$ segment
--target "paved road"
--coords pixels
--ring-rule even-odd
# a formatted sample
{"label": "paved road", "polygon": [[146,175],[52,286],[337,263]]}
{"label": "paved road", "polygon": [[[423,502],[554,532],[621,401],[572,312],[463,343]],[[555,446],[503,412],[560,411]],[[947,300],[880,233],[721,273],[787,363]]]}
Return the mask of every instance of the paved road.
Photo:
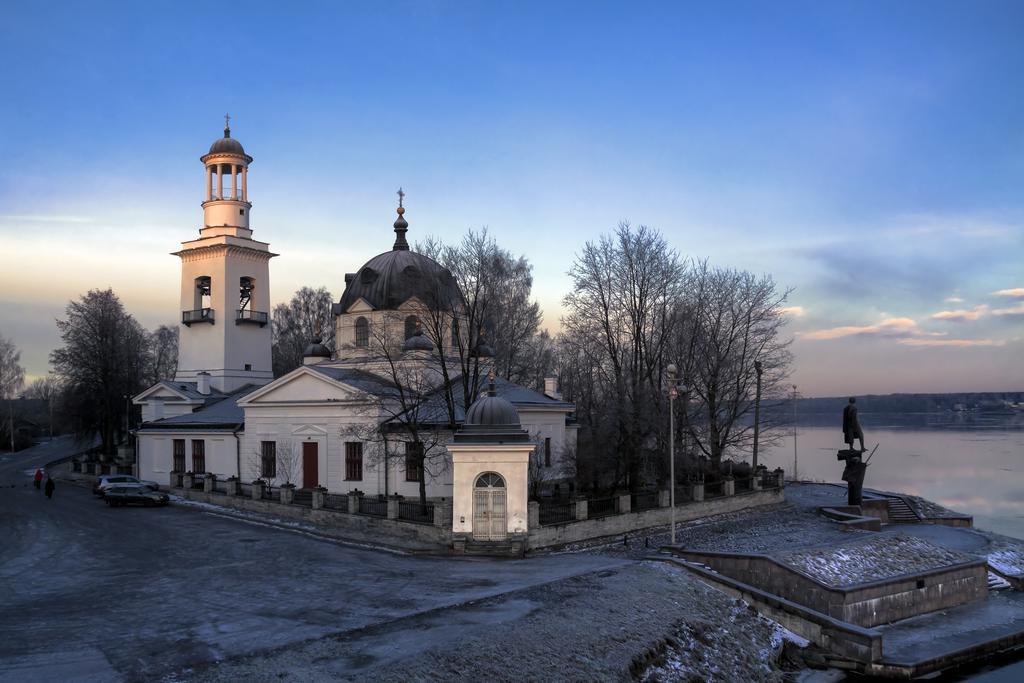
{"label": "paved road", "polygon": [[[31,486],[29,471],[55,457],[58,443],[0,461],[0,682],[150,680],[187,666],[420,615],[429,610],[496,595],[553,580],[623,564],[623,560],[596,555],[560,555],[520,561],[493,561],[411,557],[349,547],[185,507],[108,509],[85,488],[59,484],[52,501]],[[402,655],[400,642],[394,656]]]}

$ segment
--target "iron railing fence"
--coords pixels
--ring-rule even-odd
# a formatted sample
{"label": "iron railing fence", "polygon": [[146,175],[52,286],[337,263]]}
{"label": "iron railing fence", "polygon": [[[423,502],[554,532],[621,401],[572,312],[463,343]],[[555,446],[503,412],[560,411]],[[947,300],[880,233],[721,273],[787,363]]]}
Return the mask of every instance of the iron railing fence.
{"label": "iron railing fence", "polygon": [[618,514],[619,511],[618,506],[619,498],[616,496],[602,498],[588,499],[587,510],[587,518],[598,518]]}
{"label": "iron railing fence", "polygon": [[189,326],[195,323],[214,323],[215,318],[214,313],[214,309],[210,308],[204,308],[200,309],[182,311],[182,324]]}
{"label": "iron railing fence", "polygon": [[383,517],[387,517],[387,500],[382,498],[373,498],[365,496],[359,498],[358,511],[361,514]]}
{"label": "iron railing fence", "polygon": [[348,496],[340,494],[324,494],[324,507],[337,511],[348,511]]}
{"label": "iron railing fence", "polygon": [[264,489],[264,493],[266,498],[272,501],[280,502],[281,498],[281,491],[279,487],[265,486]]}
{"label": "iron railing fence", "polygon": [[239,483],[237,490],[237,495],[252,498],[252,484]]}
{"label": "iron railing fence", "polygon": [[296,489],[293,495],[292,504],[301,505],[308,507],[312,507],[313,499],[313,491],[305,489]]}
{"label": "iron railing fence", "polygon": [[539,507],[539,520],[541,525],[551,525],[571,522],[576,519],[576,503],[570,499],[563,501],[541,501]]}
{"label": "iron railing fence", "polygon": [[433,524],[434,518],[434,503],[421,503],[417,501],[412,502],[400,501],[398,505],[398,518],[401,520],[424,524]]}
{"label": "iron railing fence", "polygon": [[752,479],[751,477],[743,477],[734,479],[734,493],[738,494],[741,493],[747,493],[753,490]]}
{"label": "iron railing fence", "polygon": [[263,311],[255,311],[248,309],[236,309],[236,324],[249,323],[256,324],[262,327],[268,323],[269,319],[268,313]]}
{"label": "iron railing fence", "polygon": [[227,483],[222,481],[215,481],[213,485],[213,491],[218,493],[227,494]]}
{"label": "iron railing fence", "polygon": [[656,508],[660,506],[660,495],[658,491],[651,492],[635,493],[631,495],[631,511],[641,511]]}
{"label": "iron railing fence", "polygon": [[205,477],[201,476],[195,476],[192,482],[192,490],[203,490],[205,485]]}
{"label": "iron railing fence", "polygon": [[693,502],[693,484],[682,484],[675,487],[674,499],[675,505],[678,505]]}
{"label": "iron railing fence", "polygon": [[705,499],[724,496],[724,482],[720,480],[718,481],[705,481],[704,486],[704,495]]}

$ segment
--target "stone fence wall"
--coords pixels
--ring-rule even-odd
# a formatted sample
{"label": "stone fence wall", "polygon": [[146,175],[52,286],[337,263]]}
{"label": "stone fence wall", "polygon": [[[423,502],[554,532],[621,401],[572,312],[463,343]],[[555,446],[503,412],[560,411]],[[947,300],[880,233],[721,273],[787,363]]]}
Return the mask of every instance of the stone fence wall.
{"label": "stone fence wall", "polygon": [[[672,509],[669,504],[669,490],[659,492],[659,507],[631,511],[631,496],[627,494],[620,495],[614,506],[615,512],[595,517],[590,509],[595,501],[581,499],[569,504],[575,506],[574,519],[552,524],[541,524],[541,505],[535,501],[529,503],[529,528],[528,549],[536,549],[554,547],[599,538],[617,536],[671,523]],[[705,498],[703,482],[694,484],[686,497],[686,503],[675,505],[675,522],[681,522],[766,505],[785,502],[782,471],[772,481],[774,488],[761,488],[760,482],[741,493],[737,493],[733,481],[727,479],[723,484],[721,493],[713,498]]]}
{"label": "stone fence wall", "polygon": [[[265,487],[241,483],[236,480],[218,481],[211,477],[194,480],[192,476],[173,473],[171,480],[170,492],[187,499],[244,511],[274,515],[278,517],[308,522],[327,532],[337,532],[337,536],[377,545],[420,551],[435,551],[449,549],[451,544],[452,510],[451,501],[430,501],[426,507],[419,505],[419,501],[409,501],[393,498],[378,500],[376,496],[363,496],[355,494],[329,494],[321,490],[301,491],[284,487],[271,491]],[[401,518],[408,513],[418,521]]]}
{"label": "stone fence wall", "polygon": [[864,627],[870,627],[946,608],[985,597],[987,590],[985,561],[981,559],[874,582],[842,587],[829,586],[786,565],[767,555],[672,549],[672,554],[781,597],[806,606],[832,618]]}

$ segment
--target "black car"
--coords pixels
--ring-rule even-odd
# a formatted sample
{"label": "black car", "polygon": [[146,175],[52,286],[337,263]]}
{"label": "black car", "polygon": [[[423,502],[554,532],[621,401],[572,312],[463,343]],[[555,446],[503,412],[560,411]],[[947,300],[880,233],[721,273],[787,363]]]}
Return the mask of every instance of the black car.
{"label": "black car", "polygon": [[154,491],[146,486],[138,484],[125,484],[112,486],[106,489],[104,499],[110,507],[122,506],[133,504],[147,506],[166,505],[169,501],[169,496],[165,493]]}

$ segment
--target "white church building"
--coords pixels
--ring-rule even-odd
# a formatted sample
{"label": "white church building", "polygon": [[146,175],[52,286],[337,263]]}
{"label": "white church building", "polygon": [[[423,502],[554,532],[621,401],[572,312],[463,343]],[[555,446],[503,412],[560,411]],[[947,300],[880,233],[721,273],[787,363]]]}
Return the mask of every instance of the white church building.
{"label": "white church building", "polygon": [[[574,405],[561,400],[553,380],[542,393],[498,378],[485,395],[486,379],[476,383],[471,396],[483,396],[468,409],[464,404],[459,354],[462,295],[451,273],[429,257],[409,249],[404,207],[399,201],[393,246],[345,277],[345,291],[332,309],[337,337],[333,352],[311,339],[302,366],[276,379],[272,373],[269,275],[273,254],[268,243],[254,239],[246,175],[252,160],[227,127],[201,159],[206,172],[203,227],[174,254],[181,259],[179,360],[176,376],[161,381],[134,397],[144,419],[137,432],[138,476],[165,484],[175,471],[310,488],[323,487],[332,493],[419,495],[421,478],[429,498],[455,498],[454,524],[470,534],[477,495],[496,486],[508,491],[507,531],[526,531],[527,458],[558,479],[563,455],[575,449]],[[491,350],[481,342],[471,356],[481,378],[486,378]]]}

